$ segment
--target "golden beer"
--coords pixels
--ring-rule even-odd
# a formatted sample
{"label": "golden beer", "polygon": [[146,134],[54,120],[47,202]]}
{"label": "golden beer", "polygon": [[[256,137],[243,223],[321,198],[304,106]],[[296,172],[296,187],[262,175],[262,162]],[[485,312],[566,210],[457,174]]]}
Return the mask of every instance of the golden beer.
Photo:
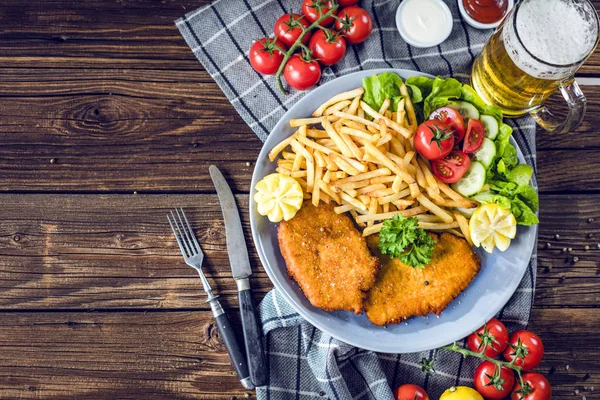
{"label": "golden beer", "polygon": [[[598,18],[594,8],[587,0],[523,0],[509,14],[490,39],[474,62],[472,73],[472,84],[480,96],[488,103],[500,107],[506,116],[519,116],[536,109],[557,89],[576,84],[573,79],[574,73],[592,52],[598,42]],[[582,94],[583,102],[585,107],[585,99]]]}

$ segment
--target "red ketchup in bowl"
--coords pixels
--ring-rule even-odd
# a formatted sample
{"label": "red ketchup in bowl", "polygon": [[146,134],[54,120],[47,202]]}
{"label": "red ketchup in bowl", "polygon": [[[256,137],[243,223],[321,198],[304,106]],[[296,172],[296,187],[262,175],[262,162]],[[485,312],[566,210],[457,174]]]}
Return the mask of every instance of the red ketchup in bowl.
{"label": "red ketchup in bowl", "polygon": [[508,0],[462,0],[466,12],[475,20],[481,23],[488,24],[497,22],[503,19],[508,10]]}

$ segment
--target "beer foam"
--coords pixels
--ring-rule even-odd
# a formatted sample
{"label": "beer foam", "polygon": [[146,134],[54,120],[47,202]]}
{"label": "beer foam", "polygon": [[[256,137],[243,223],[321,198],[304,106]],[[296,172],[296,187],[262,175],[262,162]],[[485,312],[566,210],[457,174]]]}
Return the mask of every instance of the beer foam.
{"label": "beer foam", "polygon": [[522,4],[518,12],[516,24],[519,36],[523,44],[532,55],[545,62],[557,65],[567,65],[577,63],[587,56],[595,45],[598,35],[598,30],[595,13],[586,1],[562,0],[529,0]]}

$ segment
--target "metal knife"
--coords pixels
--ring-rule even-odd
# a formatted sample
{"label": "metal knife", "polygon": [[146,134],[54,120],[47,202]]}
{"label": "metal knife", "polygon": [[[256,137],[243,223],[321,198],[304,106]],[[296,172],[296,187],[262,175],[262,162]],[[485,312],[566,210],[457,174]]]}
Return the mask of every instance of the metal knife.
{"label": "metal knife", "polygon": [[228,184],[219,169],[215,166],[210,166],[209,171],[218,195],[223,214],[226,231],[226,241],[232,274],[236,282],[244,336],[245,345],[251,380],[256,387],[266,385],[267,381],[266,360],[262,342],[262,331],[251,292],[249,277],[252,273],[245,240],[238,209],[234,197]]}

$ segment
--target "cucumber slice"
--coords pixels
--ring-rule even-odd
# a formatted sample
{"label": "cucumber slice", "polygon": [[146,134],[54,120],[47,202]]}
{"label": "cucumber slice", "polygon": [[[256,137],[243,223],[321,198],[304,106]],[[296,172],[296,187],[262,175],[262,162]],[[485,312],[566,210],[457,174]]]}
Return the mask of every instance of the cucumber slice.
{"label": "cucumber slice", "polygon": [[461,101],[457,101],[449,104],[449,106],[456,109],[464,118],[469,119],[479,119],[480,114],[476,107],[469,102]]}
{"label": "cucumber slice", "polygon": [[468,218],[471,218],[473,214],[476,210],[478,208],[457,208],[456,210],[460,212],[463,215]]}
{"label": "cucumber slice", "polygon": [[494,117],[487,115],[481,115],[480,119],[484,126],[485,130],[485,137],[493,140],[498,135],[499,129],[499,125],[497,121]]}
{"label": "cucumber slice", "polygon": [[485,184],[486,178],[486,171],[484,167],[481,163],[477,161],[473,161],[465,175],[462,178],[462,179],[452,185],[453,189],[465,197],[469,197],[474,195],[482,190]]}
{"label": "cucumber slice", "polygon": [[486,170],[490,167],[496,155],[496,147],[494,141],[488,138],[484,138],[482,145],[479,150],[478,150],[473,154],[474,160],[479,162],[483,165]]}

